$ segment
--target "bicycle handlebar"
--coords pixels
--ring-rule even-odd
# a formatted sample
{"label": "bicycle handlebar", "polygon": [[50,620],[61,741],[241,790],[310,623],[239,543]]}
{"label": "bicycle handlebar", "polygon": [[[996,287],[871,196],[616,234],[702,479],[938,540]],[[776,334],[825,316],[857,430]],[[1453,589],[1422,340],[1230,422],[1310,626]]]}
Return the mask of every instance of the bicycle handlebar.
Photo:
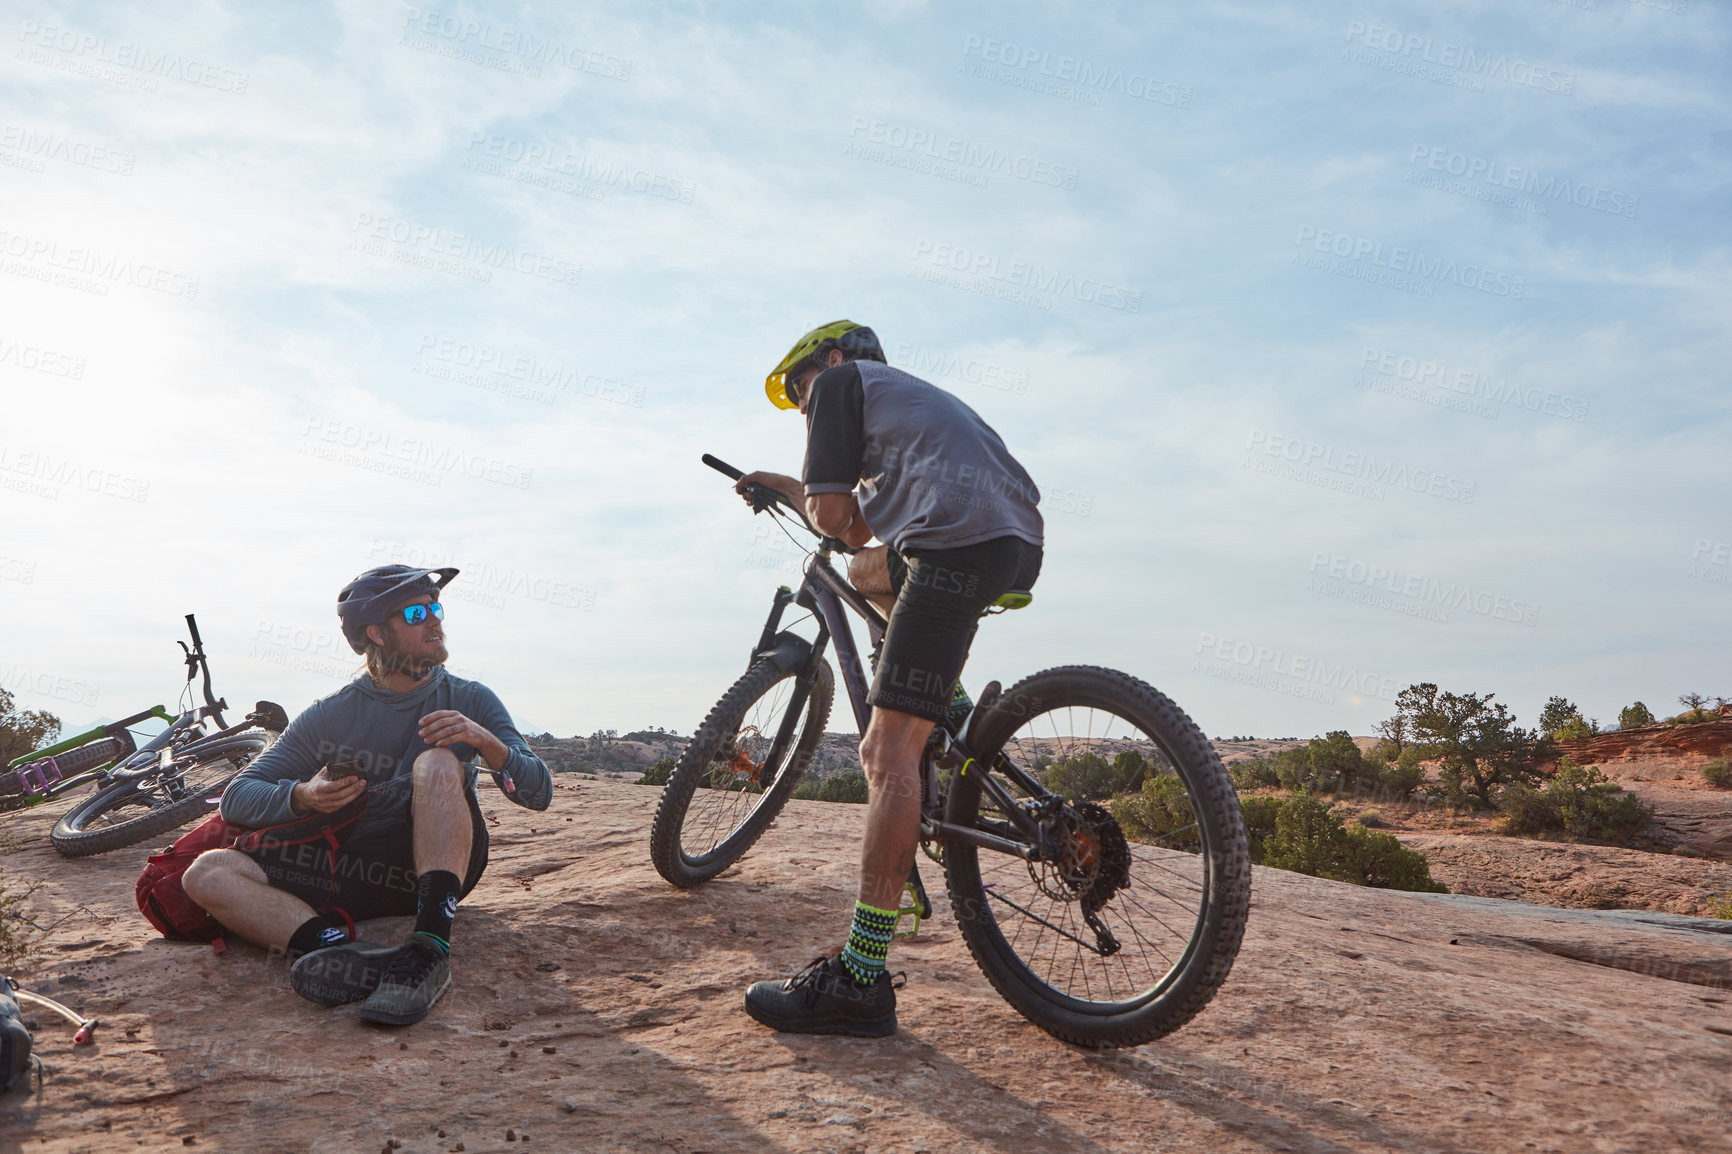
{"label": "bicycle handlebar", "polygon": [[[804,510],[781,493],[764,485],[753,483],[746,489],[751,498],[754,513],[763,511],[773,504],[779,504],[793,512],[800,524],[820,540],[823,545],[832,551],[852,554],[859,551],[837,539],[823,534],[809,521]],[[701,458],[703,463],[736,481],[745,476],[744,472],[705,452]]]}

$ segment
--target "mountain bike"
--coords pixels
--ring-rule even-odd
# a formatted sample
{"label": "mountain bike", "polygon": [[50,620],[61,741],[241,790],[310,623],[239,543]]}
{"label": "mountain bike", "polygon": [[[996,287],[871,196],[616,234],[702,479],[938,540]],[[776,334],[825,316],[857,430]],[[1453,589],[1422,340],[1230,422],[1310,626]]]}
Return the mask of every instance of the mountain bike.
{"label": "mountain bike", "polygon": [[[1024,1017],[1062,1040],[1095,1047],[1140,1045],[1177,1029],[1203,1008],[1228,976],[1242,939],[1249,905],[1250,867],[1244,821],[1229,777],[1206,737],[1178,705],[1146,683],[1123,672],[1088,666],[1062,666],[1033,674],[1006,690],[989,683],[968,715],[936,726],[921,763],[921,846],[944,870],[951,907],[969,951],[994,988]],[[874,657],[882,642],[887,619],[832,567],[832,554],[854,551],[813,529],[799,509],[771,489],[750,486],[752,507],[817,536],[798,589],[779,588],[744,673],[709,713],[676,763],[657,809],[651,836],[652,859],[664,878],[681,889],[698,885],[735,863],[773,821],[808,767],[829,715],[835,681],[824,651],[833,644],[860,733],[869,723],[868,686],[846,609],[863,620]],[[810,640],[782,622],[789,606],[805,610],[816,633]],[[931,914],[916,872],[908,914]],[[1028,591],[1012,591],[988,613],[1028,605]],[[737,480],[743,473],[706,454],[703,462]]]}
{"label": "mountain bike", "polygon": [[[200,819],[212,812],[228,782],[275,740],[289,722],[283,708],[263,700],[239,723],[228,726],[223,715],[229,704],[214,695],[210,670],[194,615],[185,615],[193,645],[181,642],[187,673],[177,715],[158,705],[121,720],[96,727],[13,760],[0,776],[0,812],[26,808],[95,782],[98,791],[60,816],[49,837],[57,851],[68,857],[88,856],[130,845]],[[140,747],[132,728],[154,718],[169,723]],[[203,706],[191,705],[192,682],[202,673]]]}

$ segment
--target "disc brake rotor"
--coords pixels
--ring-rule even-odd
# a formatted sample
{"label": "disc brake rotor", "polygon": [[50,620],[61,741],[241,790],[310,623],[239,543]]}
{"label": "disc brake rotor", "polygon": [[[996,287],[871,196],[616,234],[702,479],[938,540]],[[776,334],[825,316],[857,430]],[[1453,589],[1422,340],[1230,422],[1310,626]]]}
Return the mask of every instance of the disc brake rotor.
{"label": "disc brake rotor", "polygon": [[1052,837],[1058,849],[1055,860],[1028,863],[1029,874],[1042,893],[1056,901],[1079,903],[1085,921],[1096,934],[1098,950],[1104,957],[1115,953],[1122,947],[1098,913],[1117,892],[1129,885],[1130,850],[1121,828],[1106,808],[1090,802],[1068,803],[1056,819]]}
{"label": "disc brake rotor", "polygon": [[760,778],[765,765],[764,761],[754,761],[750,752],[750,744],[762,737],[756,726],[746,726],[739,731],[732,744],[734,752],[726,767],[730,772],[748,778],[753,784],[762,785]]}

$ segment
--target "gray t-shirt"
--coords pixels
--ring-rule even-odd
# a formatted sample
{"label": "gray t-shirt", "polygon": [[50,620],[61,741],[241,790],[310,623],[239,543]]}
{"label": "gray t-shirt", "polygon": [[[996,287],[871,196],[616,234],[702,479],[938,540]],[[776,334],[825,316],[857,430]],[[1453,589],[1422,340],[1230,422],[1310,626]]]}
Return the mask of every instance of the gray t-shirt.
{"label": "gray t-shirt", "polygon": [[811,383],[806,415],[808,438],[803,477],[805,494],[856,492],[863,516],[877,537],[899,551],[958,548],[1011,535],[1037,546],[1043,545],[1043,521],[1038,508],[1040,492],[998,435],[973,409],[950,393],[898,369],[873,361],[852,361],[823,371]]}

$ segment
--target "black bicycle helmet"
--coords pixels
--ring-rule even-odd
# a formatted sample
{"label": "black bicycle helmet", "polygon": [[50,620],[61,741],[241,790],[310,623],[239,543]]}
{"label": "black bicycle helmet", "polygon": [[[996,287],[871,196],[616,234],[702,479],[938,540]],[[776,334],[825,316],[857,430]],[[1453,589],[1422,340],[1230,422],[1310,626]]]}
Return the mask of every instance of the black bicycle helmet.
{"label": "black bicycle helmet", "polygon": [[435,595],[459,573],[455,567],[432,569],[418,568],[402,564],[389,564],[369,569],[352,580],[339,592],[337,607],[344,635],[356,654],[365,653],[366,626],[383,624],[390,611],[423,594]]}

